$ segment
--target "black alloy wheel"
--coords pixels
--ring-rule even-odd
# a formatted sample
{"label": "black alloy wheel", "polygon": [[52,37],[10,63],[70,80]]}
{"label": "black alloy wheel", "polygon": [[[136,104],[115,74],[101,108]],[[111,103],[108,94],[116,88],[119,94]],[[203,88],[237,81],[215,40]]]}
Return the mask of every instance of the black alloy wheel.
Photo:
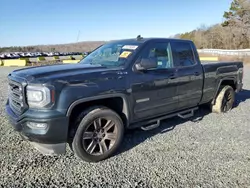
{"label": "black alloy wheel", "polygon": [[117,139],[118,134],[117,133],[117,127],[114,121],[100,117],[96,119],[92,122],[90,124],[83,134],[82,139],[82,144],[84,148],[89,154],[94,155],[102,155],[112,148],[114,144]]}
{"label": "black alloy wheel", "polygon": [[227,86],[222,86],[215,100],[215,104],[211,105],[212,111],[216,113],[225,113],[230,111],[233,107],[235,100],[235,91],[232,86],[226,85]]}
{"label": "black alloy wheel", "polygon": [[233,95],[231,90],[226,90],[222,101],[222,110],[223,112],[227,112],[231,110],[233,106],[234,101],[233,99]]}
{"label": "black alloy wheel", "polygon": [[124,127],[123,122],[119,115],[114,111],[106,107],[92,107],[84,111],[79,117],[80,121],[73,139],[72,145],[72,149],[76,155],[76,156],[85,161],[90,162],[98,162],[102,160],[106,159],[112,156],[118,149],[122,142],[124,133]]}

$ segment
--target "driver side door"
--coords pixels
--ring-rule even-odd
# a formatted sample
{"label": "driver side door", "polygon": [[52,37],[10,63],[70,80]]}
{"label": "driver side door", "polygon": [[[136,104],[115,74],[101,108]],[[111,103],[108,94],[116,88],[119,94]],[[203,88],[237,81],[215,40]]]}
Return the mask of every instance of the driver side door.
{"label": "driver side door", "polygon": [[171,51],[170,42],[161,40],[160,42],[155,41],[148,44],[146,48],[143,50],[139,56],[139,58],[152,58],[152,57],[157,59],[157,67],[152,69],[140,71],[133,71],[130,82],[131,84],[133,113],[134,115],[134,121],[138,121],[142,119],[155,117],[175,111],[178,107],[177,85],[178,85],[176,70],[173,66],[173,60]]}

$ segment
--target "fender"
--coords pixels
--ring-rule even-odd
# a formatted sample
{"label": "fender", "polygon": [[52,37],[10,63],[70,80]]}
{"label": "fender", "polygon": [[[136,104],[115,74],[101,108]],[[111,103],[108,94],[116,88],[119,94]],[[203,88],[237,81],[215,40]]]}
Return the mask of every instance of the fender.
{"label": "fender", "polygon": [[212,102],[212,104],[215,104],[215,100],[218,94],[220,88],[223,81],[234,81],[235,85],[237,82],[236,78],[232,77],[226,77],[224,78],[223,78],[220,80],[215,93],[214,94]]}
{"label": "fender", "polygon": [[131,116],[129,109],[130,109],[130,105],[129,100],[128,100],[126,95],[121,93],[118,93],[114,94],[107,94],[99,96],[89,97],[77,100],[71,104],[67,111],[66,117],[67,116],[68,118],[71,114],[71,113],[75,106],[82,103],[87,102],[93,101],[101,99],[106,99],[110,98],[119,97],[123,99],[123,108],[122,110],[125,115],[127,119],[127,123],[126,127],[130,126],[129,125],[130,120]]}

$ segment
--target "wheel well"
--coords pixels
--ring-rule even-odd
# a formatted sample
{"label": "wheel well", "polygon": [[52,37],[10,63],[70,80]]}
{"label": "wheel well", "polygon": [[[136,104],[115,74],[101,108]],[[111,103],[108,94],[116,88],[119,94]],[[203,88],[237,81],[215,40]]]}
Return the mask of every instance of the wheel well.
{"label": "wheel well", "polygon": [[235,91],[236,89],[236,84],[234,80],[223,80],[220,84],[217,92],[214,97],[212,101],[212,104],[215,104],[215,100],[219,93],[222,88],[227,85],[231,86]]}
{"label": "wheel well", "polygon": [[227,85],[231,86],[235,91],[236,89],[236,84],[234,80],[223,80],[221,83],[220,87],[222,88],[223,87]]}
{"label": "wheel well", "polygon": [[95,100],[81,103],[76,105],[72,110],[69,117],[69,121],[70,123],[68,132],[70,135],[68,136],[72,135],[72,128],[76,127],[75,126],[75,122],[81,113],[85,110],[91,107],[96,106],[104,106],[109,108],[115,111],[121,118],[125,126],[125,128],[128,122],[128,114],[126,101],[121,97],[111,97],[113,98],[108,98]]}

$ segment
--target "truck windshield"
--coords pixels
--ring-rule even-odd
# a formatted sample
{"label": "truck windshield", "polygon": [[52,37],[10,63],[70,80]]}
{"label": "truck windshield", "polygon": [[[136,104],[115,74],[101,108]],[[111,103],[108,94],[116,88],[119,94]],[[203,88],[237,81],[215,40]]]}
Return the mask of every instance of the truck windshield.
{"label": "truck windshield", "polygon": [[85,64],[98,64],[107,67],[113,67],[124,66],[129,56],[131,56],[139,46],[141,44],[140,43],[136,41],[130,42],[132,41],[128,42],[124,42],[115,42],[107,43],[101,46],[92,52],[78,63]]}

